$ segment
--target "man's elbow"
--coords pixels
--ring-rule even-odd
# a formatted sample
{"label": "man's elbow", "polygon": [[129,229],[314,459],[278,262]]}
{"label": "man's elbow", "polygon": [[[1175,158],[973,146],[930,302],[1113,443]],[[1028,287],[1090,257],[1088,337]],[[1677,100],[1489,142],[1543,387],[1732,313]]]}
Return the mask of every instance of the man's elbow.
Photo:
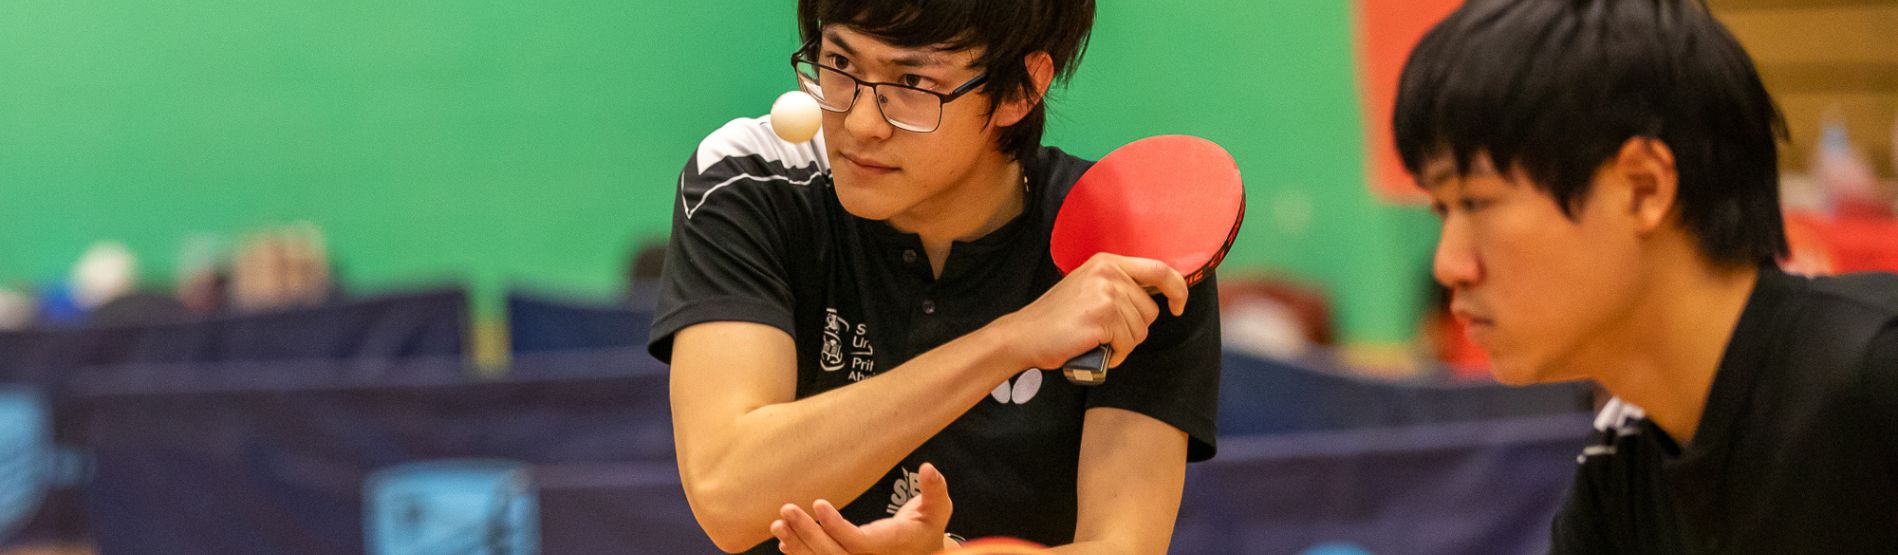
{"label": "man's elbow", "polygon": [[748,534],[741,534],[739,530],[733,529],[726,533],[721,534],[713,531],[708,526],[707,532],[716,547],[726,553],[736,554],[741,553],[759,544],[764,538],[754,537]]}
{"label": "man's elbow", "polygon": [[714,544],[721,550],[728,553],[739,553],[753,547],[769,538],[768,522],[761,525],[752,518],[748,518],[741,509],[742,501],[715,484],[710,483],[686,484],[687,497],[696,520]]}
{"label": "man's elbow", "polygon": [[757,545],[761,540],[757,540],[747,539],[736,534],[726,534],[722,536],[714,534],[712,536],[713,542],[720,550],[726,553],[736,554],[741,553]]}

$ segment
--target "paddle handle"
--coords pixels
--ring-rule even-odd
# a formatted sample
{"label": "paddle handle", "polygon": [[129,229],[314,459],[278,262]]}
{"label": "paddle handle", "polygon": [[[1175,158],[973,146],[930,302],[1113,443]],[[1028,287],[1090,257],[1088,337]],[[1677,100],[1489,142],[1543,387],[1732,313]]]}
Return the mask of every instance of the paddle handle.
{"label": "paddle handle", "polygon": [[1062,365],[1062,371],[1065,378],[1073,384],[1085,386],[1096,386],[1104,383],[1108,372],[1107,363],[1112,357],[1113,351],[1110,345],[1101,345],[1096,348],[1074,358]]}
{"label": "paddle handle", "polygon": [[[1107,364],[1113,357],[1114,351],[1110,345],[1103,344],[1094,349],[1073,358],[1062,366],[1063,375],[1073,384],[1085,386],[1095,386],[1104,384],[1108,369]],[[1162,294],[1156,287],[1146,286],[1146,293],[1151,296],[1161,296]],[[1189,281],[1189,286],[1197,281],[1197,275]],[[1164,298],[1157,301],[1164,304]]]}

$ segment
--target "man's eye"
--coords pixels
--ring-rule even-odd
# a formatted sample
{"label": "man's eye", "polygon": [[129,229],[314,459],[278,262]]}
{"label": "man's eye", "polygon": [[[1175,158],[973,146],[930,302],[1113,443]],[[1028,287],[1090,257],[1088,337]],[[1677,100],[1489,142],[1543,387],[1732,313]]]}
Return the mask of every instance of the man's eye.
{"label": "man's eye", "polygon": [[928,78],[914,74],[906,74],[901,77],[900,82],[905,85],[917,88],[926,88],[926,84],[930,82]]}
{"label": "man's eye", "polygon": [[840,55],[834,54],[830,56],[830,66],[836,69],[849,69],[849,60]]}

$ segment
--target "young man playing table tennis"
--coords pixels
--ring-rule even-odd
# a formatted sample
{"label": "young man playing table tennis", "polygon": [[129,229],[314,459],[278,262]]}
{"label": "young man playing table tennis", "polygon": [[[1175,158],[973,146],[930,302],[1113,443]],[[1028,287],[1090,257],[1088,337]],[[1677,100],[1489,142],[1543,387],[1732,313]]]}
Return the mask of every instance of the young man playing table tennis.
{"label": "young man playing table tennis", "polygon": [[[694,513],[714,542],[725,551],[812,553],[931,553],[954,545],[956,537],[1014,536],[1077,553],[1162,553],[1169,542],[1187,462],[1212,456],[1219,355],[1216,285],[1210,278],[1189,289],[1179,273],[1154,260],[1101,256],[1063,278],[1049,259],[1049,230],[1065,193],[1090,163],[1040,144],[1047,109],[1042,99],[1054,79],[1071,74],[1089,35],[1095,3],[1087,0],[803,1],[797,9],[805,45],[793,57],[796,71],[826,90],[822,135],[810,144],[786,144],[760,119],[737,119],[706,138],[683,171],[651,351],[671,363],[673,416],[681,478]],[[1044,370],[1105,343],[1113,345],[1118,367],[1104,385],[1085,389]]]}
{"label": "young man playing table tennis", "polygon": [[1434,273],[1454,294],[1453,310],[1491,357],[1498,379],[1514,384],[1593,378],[1616,396],[1596,419],[1599,436],[1581,452],[1578,475],[1553,528],[1554,553],[1898,553],[1898,276],[1879,274],[1811,279],[1786,275],[1774,263],[1787,252],[1778,200],[1777,139],[1782,136],[1780,118],[1745,52],[1699,1],[1689,0],[1472,0],[1423,38],[1403,72],[1393,129],[1403,160],[1431,195],[1443,222]]}

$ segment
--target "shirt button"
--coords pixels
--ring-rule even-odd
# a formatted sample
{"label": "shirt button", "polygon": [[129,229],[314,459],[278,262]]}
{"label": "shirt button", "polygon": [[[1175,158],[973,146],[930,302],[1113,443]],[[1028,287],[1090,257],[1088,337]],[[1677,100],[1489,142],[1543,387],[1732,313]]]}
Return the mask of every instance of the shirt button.
{"label": "shirt button", "polygon": [[916,262],[918,257],[917,253],[912,249],[905,249],[901,255],[904,263],[912,264]]}
{"label": "shirt button", "polygon": [[931,300],[922,300],[921,306],[923,313],[927,315],[933,315],[936,311],[936,304]]}

